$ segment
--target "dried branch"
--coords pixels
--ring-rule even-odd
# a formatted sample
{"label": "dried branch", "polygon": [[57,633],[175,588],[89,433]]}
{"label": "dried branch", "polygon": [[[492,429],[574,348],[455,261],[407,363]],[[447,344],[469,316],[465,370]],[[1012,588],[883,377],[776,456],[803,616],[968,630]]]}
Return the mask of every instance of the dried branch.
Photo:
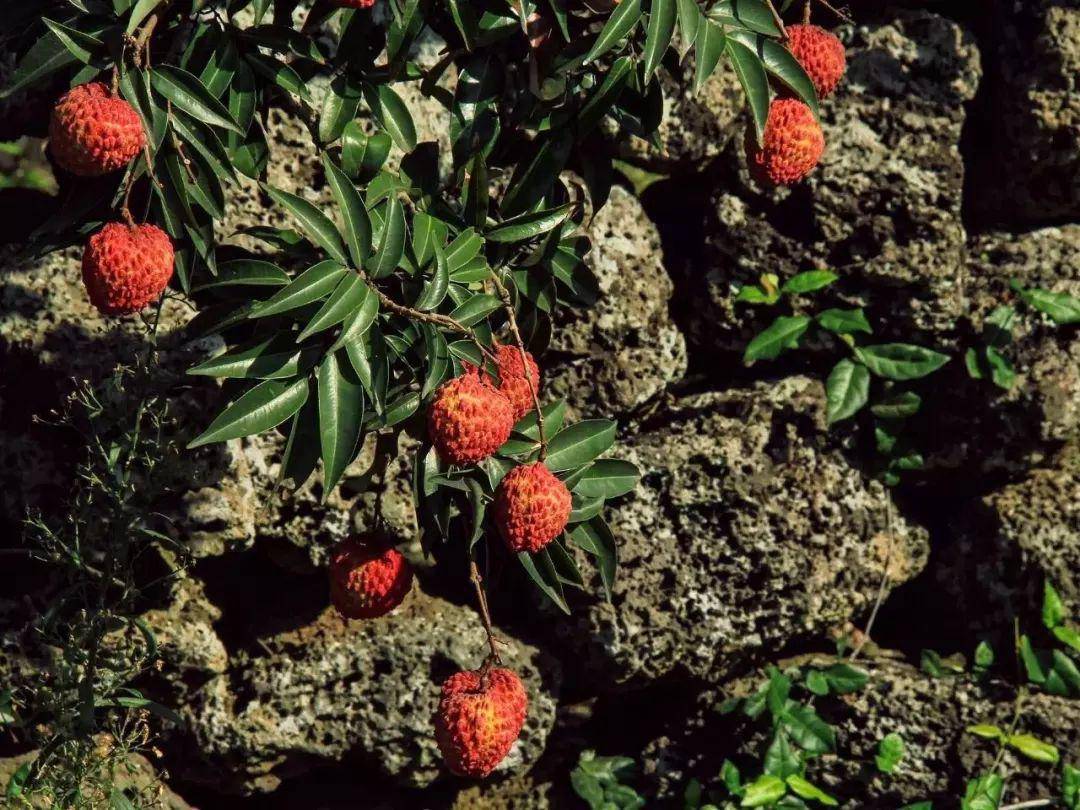
{"label": "dried branch", "polygon": [[517,323],[515,310],[508,290],[496,273],[492,272],[491,279],[503,303],[504,309],[507,315],[511,332],[521,357],[523,373],[529,387],[537,419],[540,448],[539,460],[543,461],[547,452],[547,442],[545,431],[544,419],[537,391],[537,383],[530,376],[526,350]]}

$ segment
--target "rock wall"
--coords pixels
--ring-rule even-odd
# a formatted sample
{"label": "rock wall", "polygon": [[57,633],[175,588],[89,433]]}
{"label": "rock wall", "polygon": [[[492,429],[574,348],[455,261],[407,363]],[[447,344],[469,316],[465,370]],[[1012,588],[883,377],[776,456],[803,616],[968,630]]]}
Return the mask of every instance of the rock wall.
{"label": "rock wall", "polygon": [[[576,414],[616,416],[624,445],[645,476],[610,516],[623,562],[611,603],[580,597],[568,619],[541,605],[528,584],[505,574],[509,592],[492,596],[509,658],[525,677],[532,707],[526,733],[492,782],[470,786],[440,770],[429,728],[437,687],[450,667],[478,664],[479,626],[467,594],[424,565],[410,496],[408,447],[388,448],[397,459],[383,470],[371,445],[325,505],[318,475],[294,496],[274,493],[283,441],[276,435],[201,449],[176,461],[160,508],[198,561],[144,617],[159,633],[165,665],[149,685],[184,709],[162,742],[174,788],[201,807],[309,807],[354,807],[359,794],[373,807],[577,807],[567,788],[568,772],[582,747],[640,757],[657,797],[677,797],[691,775],[708,780],[740,744],[710,732],[711,705],[745,685],[761,663],[827,644],[828,637],[863,625],[878,598],[886,599],[874,640],[914,662],[925,631],[951,651],[970,651],[977,633],[1009,633],[1013,616],[1036,622],[1042,581],[1052,577],[1069,607],[1080,614],[1077,448],[1080,444],[1080,333],[1032,317],[1016,327],[1013,356],[1019,379],[1008,393],[968,380],[959,357],[995,306],[1009,301],[1011,279],[1080,295],[1080,202],[1076,82],[1080,63],[1080,9],[1067,0],[993,1],[987,14],[950,5],[856,3],[857,24],[839,29],[850,55],[847,80],[822,109],[828,153],[808,183],[788,191],[764,191],[750,180],[740,155],[745,116],[729,75],[718,76],[695,98],[686,89],[689,74],[669,79],[660,152],[633,142],[623,157],[669,176],[638,199],[620,186],[589,226],[601,299],[593,310],[564,318],[545,363],[547,392],[567,398]],[[741,367],[741,349],[769,315],[732,303],[732,286],[824,266],[838,271],[843,301],[865,307],[883,339],[914,337],[956,355],[930,394],[933,416],[920,430],[928,467],[894,492],[873,481],[866,454],[850,428],[825,428],[822,359]],[[54,508],[68,488],[78,445],[34,421],[57,407],[76,380],[101,376],[139,342],[136,322],[105,323],[83,300],[75,252],[29,261],[7,247],[0,276],[0,346],[5,378],[0,394],[0,525],[15,533],[26,507]],[[930,680],[907,664],[870,657],[871,687],[838,717],[844,750],[863,757],[885,729],[903,729],[914,756],[893,780],[844,799],[861,808],[956,795],[987,758],[962,729],[1008,710],[1001,684]],[[398,613],[370,624],[345,626],[324,608],[326,549],[352,530],[371,528],[377,502],[392,534],[421,567],[419,587]],[[170,428],[182,443],[218,395],[215,386],[183,378],[182,370],[217,347],[188,343],[182,329],[190,313],[170,302],[163,323],[161,374],[177,386]],[[273,182],[320,200],[327,190],[302,128],[276,111],[271,120]],[[1026,716],[1076,762],[1076,702],[1039,695]],[[237,193],[227,229],[281,219],[254,184]],[[1022,800],[1050,789],[1051,775],[1010,759]],[[19,600],[1,596],[4,640],[15,639],[27,617]],[[842,792],[851,777],[841,756],[829,784]],[[5,675],[25,674],[26,661],[4,655]],[[420,119],[421,137],[439,138],[439,121]]]}

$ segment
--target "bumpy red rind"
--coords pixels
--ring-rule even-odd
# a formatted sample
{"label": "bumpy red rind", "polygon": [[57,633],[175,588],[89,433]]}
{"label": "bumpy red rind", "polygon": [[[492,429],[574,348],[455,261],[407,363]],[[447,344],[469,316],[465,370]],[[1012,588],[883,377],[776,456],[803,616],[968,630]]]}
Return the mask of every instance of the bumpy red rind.
{"label": "bumpy red rind", "polygon": [[329,572],[331,601],[339,614],[348,619],[370,619],[385,615],[400,605],[411,588],[413,580],[413,571],[406,559],[396,550],[382,545],[368,538],[354,536],[343,540],[333,551],[330,560]]}
{"label": "bumpy red rind", "polygon": [[82,276],[90,301],[98,310],[107,315],[122,315],[139,311],[159,297],[167,286],[174,270],[174,248],[167,234],[158,227],[148,224],[132,226],[121,223],[109,223],[90,238],[84,250],[82,262]]}
{"label": "bumpy red rind", "polygon": [[844,76],[846,65],[846,58],[844,46],[834,34],[818,26],[809,24],[787,25],[788,47],[793,55],[807,73],[814,85],[819,98],[825,98],[832,94]]}
{"label": "bumpy red rind", "polygon": [[457,672],[443,684],[441,697],[434,720],[436,742],[449,769],[459,775],[476,778],[486,777],[505,758],[519,736],[527,715],[528,700],[526,690],[517,674],[506,668],[493,668],[486,672],[482,670]]}
{"label": "bumpy red rind", "polygon": [[762,146],[758,149],[749,133],[747,138],[748,164],[751,172],[758,181],[779,185],[789,185],[801,181],[815,168],[825,150],[824,136],[820,126],[809,107],[802,101],[791,98],[776,98],[770,105]]}
{"label": "bumpy red rind", "polygon": [[500,382],[498,390],[505,395],[513,407],[515,420],[519,420],[534,408],[533,389],[539,394],[540,369],[530,352],[525,352],[525,363],[522,362],[521,351],[517,346],[499,345],[496,349],[497,368]]}
{"label": "bumpy red rind", "polygon": [[564,483],[559,480],[541,461],[517,467],[509,472],[500,482],[494,497],[495,522],[508,547],[515,553],[524,551],[534,553],[545,547],[565,529],[572,509],[572,496]]}
{"label": "bumpy red rind", "polygon": [[93,177],[105,175],[127,166],[145,146],[146,140],[141,120],[134,108],[123,99],[112,95],[108,87],[103,83],[95,82],[75,87],[60,99],[52,112],[49,130],[49,150],[56,164],[72,174],[84,177]]}
{"label": "bumpy red rind", "polygon": [[476,463],[491,455],[508,439],[515,420],[512,404],[493,384],[474,367],[468,367],[464,374],[446,383],[438,390],[428,411],[427,419],[429,436],[440,458],[451,465],[467,465]]}

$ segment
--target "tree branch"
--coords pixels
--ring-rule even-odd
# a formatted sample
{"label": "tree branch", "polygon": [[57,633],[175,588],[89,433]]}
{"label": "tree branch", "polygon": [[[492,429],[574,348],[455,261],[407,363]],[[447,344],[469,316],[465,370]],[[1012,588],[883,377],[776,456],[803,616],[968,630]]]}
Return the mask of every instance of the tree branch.
{"label": "tree branch", "polygon": [[537,381],[532,380],[529,370],[526,350],[517,323],[515,310],[508,290],[496,273],[492,271],[491,278],[501,300],[509,322],[510,329],[520,354],[524,377],[529,387],[537,420],[540,449],[539,460],[544,461],[547,451],[547,442],[545,431],[544,419],[537,391]]}

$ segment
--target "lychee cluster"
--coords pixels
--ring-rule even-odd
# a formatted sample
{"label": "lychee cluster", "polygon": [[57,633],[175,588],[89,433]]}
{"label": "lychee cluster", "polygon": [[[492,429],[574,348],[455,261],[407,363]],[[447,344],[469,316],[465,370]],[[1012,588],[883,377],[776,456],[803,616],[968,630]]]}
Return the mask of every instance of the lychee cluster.
{"label": "lychee cluster", "polygon": [[96,177],[110,173],[128,165],[145,146],[146,140],[139,114],[126,101],[113,95],[105,84],[97,82],[77,86],[64,95],[53,109],[49,130],[50,137],[49,148],[54,160],[60,167],[77,176]]}
{"label": "lychee cluster", "polygon": [[504,758],[518,738],[526,718],[528,700],[526,691],[518,675],[505,667],[456,672],[444,682],[434,721],[436,741],[448,767],[456,774],[476,778],[487,776]]}
{"label": "lychee cluster", "polygon": [[541,462],[515,467],[501,481],[495,493],[494,502],[495,522],[508,547],[515,553],[540,551],[562,532],[566,526],[572,509],[572,497],[566,485]]}
{"label": "lychee cluster", "polygon": [[331,556],[329,570],[331,601],[342,617],[349,619],[368,619],[383,616],[401,604],[411,587],[413,579],[413,569],[399,552],[369,537],[354,536],[345,539],[335,548]]}
{"label": "lychee cluster", "polygon": [[[782,94],[771,102],[761,143],[756,145],[748,136],[748,163],[751,174],[762,184],[790,185],[801,181],[816,167],[824,151],[825,141],[821,127],[810,107],[800,100]],[[843,76],[846,62],[843,45],[835,35],[815,25],[802,24],[787,26],[787,44],[791,52],[809,76],[819,98],[825,98],[833,92]]]}
{"label": "lychee cluster", "polygon": [[109,223],[89,239],[82,256],[82,276],[91,303],[104,315],[121,315],[137,312],[158,298],[167,286],[174,270],[174,249],[168,234],[151,224],[131,225],[120,223]]}

